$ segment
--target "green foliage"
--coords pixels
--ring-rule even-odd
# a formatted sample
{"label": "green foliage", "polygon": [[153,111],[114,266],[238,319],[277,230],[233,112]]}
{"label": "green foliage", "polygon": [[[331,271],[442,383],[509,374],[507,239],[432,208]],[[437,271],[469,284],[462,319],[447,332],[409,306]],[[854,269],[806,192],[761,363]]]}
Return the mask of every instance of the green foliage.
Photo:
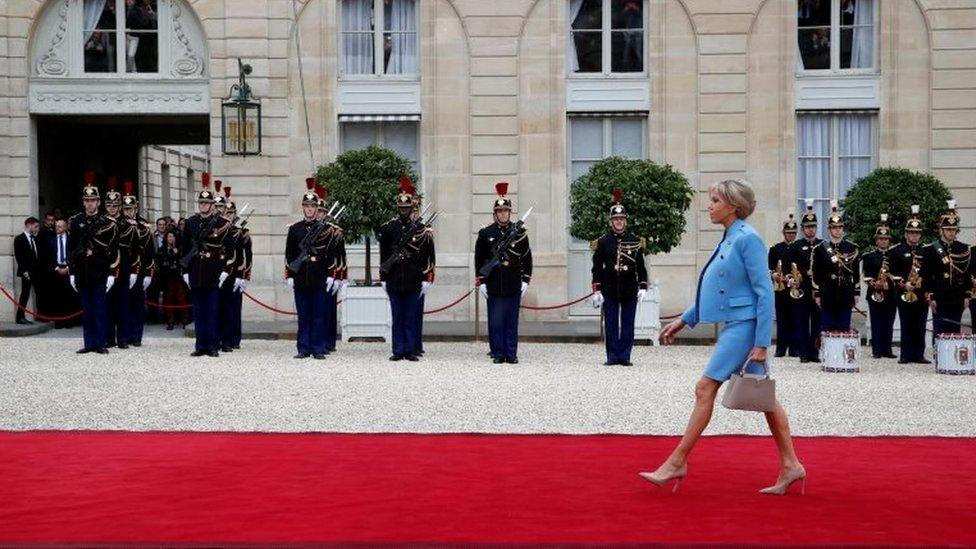
{"label": "green foliage", "polygon": [[417,176],[408,160],[387,149],[372,145],[366,148],[348,151],[341,154],[332,162],[317,169],[316,180],[328,189],[328,202],[338,201],[346,209],[338,223],[343,227],[346,243],[353,243],[372,236],[382,225],[396,215],[395,199],[400,190],[399,181],[402,176],[409,176],[412,181],[417,181]]}
{"label": "green foliage", "polygon": [[590,241],[597,239],[609,229],[609,209],[613,202],[613,188],[620,188],[623,192],[622,202],[628,213],[628,229],[639,237],[645,237],[647,245],[644,253],[656,253],[667,252],[679,244],[686,225],[685,213],[689,208],[695,193],[685,176],[668,165],[661,166],[651,161],[610,157],[595,163],[589,171],[574,182],[571,191],[571,221],[570,232],[574,237]]}
{"label": "green foliage", "polygon": [[847,238],[862,247],[873,246],[875,229],[880,220],[880,214],[887,213],[894,243],[903,238],[905,225],[910,213],[911,204],[917,204],[921,207],[919,216],[923,223],[924,229],[922,241],[930,241],[937,237],[937,227],[940,214],[946,210],[947,200],[953,198],[943,183],[930,174],[915,172],[902,168],[887,167],[877,169],[861,179],[850,189],[842,203]]}

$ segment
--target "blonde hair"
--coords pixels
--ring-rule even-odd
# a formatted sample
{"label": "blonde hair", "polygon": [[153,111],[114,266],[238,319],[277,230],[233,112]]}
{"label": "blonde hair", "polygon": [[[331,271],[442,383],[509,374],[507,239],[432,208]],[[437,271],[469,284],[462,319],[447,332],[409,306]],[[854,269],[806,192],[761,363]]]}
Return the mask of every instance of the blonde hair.
{"label": "blonde hair", "polygon": [[740,219],[746,219],[752,214],[756,206],[755,194],[751,184],[744,180],[740,179],[730,179],[717,182],[712,184],[709,190],[717,192],[724,202],[728,203],[735,208],[736,216]]}

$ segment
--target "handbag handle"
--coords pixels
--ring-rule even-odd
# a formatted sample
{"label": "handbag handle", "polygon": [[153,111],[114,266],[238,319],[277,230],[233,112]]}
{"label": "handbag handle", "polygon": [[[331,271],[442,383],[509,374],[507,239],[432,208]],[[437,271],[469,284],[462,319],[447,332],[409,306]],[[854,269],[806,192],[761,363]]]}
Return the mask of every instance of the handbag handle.
{"label": "handbag handle", "polygon": [[769,358],[768,355],[766,361],[762,362],[751,361],[748,357],[746,359],[737,371],[736,374],[740,376],[744,376],[746,368],[750,363],[754,362],[763,366],[763,375],[765,379],[770,379],[769,370]]}

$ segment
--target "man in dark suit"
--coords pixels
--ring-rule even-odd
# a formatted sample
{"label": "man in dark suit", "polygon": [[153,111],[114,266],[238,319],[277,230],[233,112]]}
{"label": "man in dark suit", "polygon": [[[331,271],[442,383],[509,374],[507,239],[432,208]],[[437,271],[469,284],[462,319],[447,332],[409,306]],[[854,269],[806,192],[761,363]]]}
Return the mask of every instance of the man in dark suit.
{"label": "man in dark suit", "polygon": [[[76,295],[69,283],[69,268],[70,260],[68,238],[67,221],[63,219],[57,219],[55,226],[54,236],[45,244],[46,250],[43,255],[48,258],[45,264],[49,281],[50,307],[51,316],[60,317],[65,316],[78,310],[80,306]],[[64,328],[74,325],[74,320],[56,320],[54,328]]]}
{"label": "man in dark suit", "polygon": [[39,260],[38,246],[36,239],[40,225],[39,220],[34,217],[28,217],[24,223],[24,232],[14,238],[14,249],[17,266],[17,276],[21,278],[21,291],[18,302],[18,307],[16,313],[16,324],[32,324],[33,322],[26,319],[24,310],[29,300],[31,289],[38,274]]}

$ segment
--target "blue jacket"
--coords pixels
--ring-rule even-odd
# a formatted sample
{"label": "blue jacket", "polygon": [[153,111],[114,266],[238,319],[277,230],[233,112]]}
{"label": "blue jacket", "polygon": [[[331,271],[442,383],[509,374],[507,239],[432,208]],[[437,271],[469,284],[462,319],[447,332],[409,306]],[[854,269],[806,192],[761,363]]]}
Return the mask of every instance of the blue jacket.
{"label": "blue jacket", "polygon": [[767,347],[771,343],[774,300],[770,274],[768,270],[766,245],[754,228],[742,220],[736,220],[725,232],[724,236],[700,275],[695,303],[684,312],[682,319],[688,326],[693,327],[700,322],[714,323],[753,319],[757,322],[754,346]]}

